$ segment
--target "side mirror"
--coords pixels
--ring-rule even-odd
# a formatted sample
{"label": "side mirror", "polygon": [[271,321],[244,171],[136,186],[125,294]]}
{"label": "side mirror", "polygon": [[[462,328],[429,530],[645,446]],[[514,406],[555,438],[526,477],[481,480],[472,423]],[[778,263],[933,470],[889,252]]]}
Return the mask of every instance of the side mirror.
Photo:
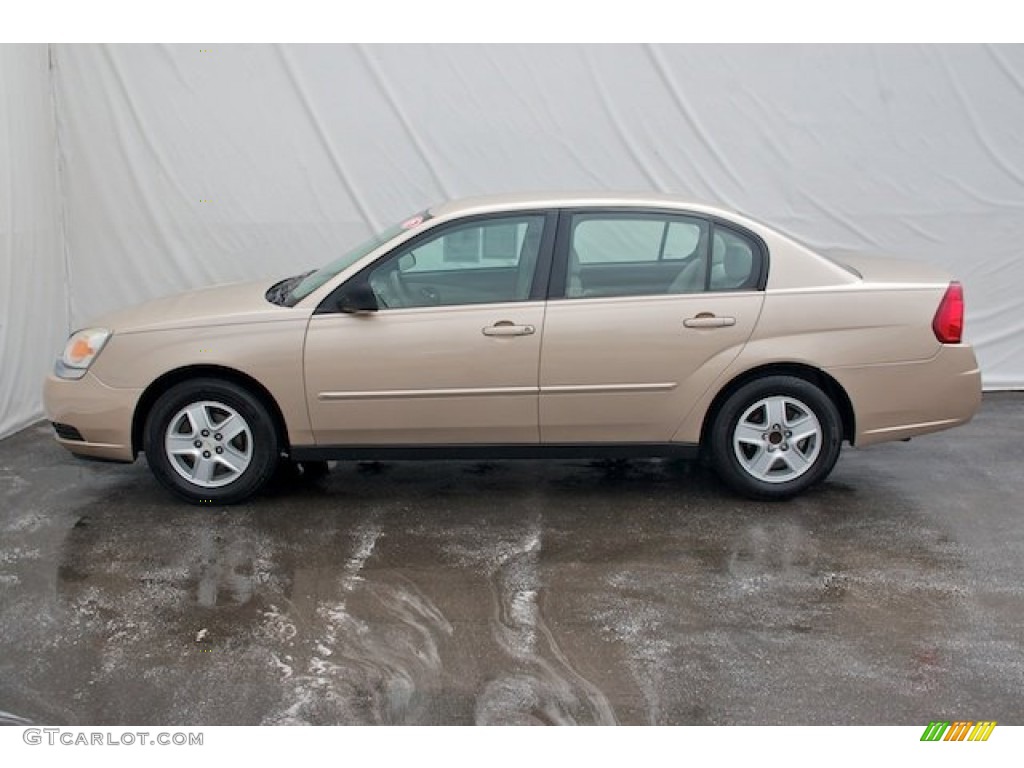
{"label": "side mirror", "polygon": [[345,288],[337,303],[337,307],[340,312],[350,314],[360,314],[377,311],[379,307],[376,296],[368,283],[364,282]]}

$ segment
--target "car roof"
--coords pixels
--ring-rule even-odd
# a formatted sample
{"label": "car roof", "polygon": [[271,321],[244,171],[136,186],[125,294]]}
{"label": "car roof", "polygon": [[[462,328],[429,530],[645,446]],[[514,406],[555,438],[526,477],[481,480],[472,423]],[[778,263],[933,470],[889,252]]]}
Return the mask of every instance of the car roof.
{"label": "car roof", "polygon": [[606,192],[584,191],[569,192],[550,192],[518,193],[472,197],[444,202],[429,209],[431,214],[436,217],[460,216],[509,210],[517,210],[533,208],[586,207],[675,208],[712,215],[718,215],[732,219],[745,218],[733,211],[710,204],[690,200],[675,195],[653,192],[610,191]]}

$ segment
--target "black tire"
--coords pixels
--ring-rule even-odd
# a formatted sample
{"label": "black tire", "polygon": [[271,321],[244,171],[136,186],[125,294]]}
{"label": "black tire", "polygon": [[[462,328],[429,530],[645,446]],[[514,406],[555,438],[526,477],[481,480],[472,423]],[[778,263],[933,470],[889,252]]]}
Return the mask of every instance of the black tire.
{"label": "black tire", "polygon": [[[147,416],[144,432],[144,450],[151,470],[159,482],[177,496],[191,503],[206,505],[229,505],[247,500],[264,487],[276,469],[279,455],[279,437],[267,409],[258,398],[242,387],[224,380],[213,378],[198,378],[177,384],[160,396]],[[234,472],[217,465],[209,482],[221,484],[216,487],[205,487],[183,476],[189,462],[199,462],[199,456],[170,456],[164,439],[189,439],[193,436],[209,450],[202,453],[209,457],[215,449],[220,454],[241,447],[248,463],[239,471]],[[223,436],[216,432],[216,415],[231,412],[240,417],[247,431],[239,435],[231,446],[214,443]],[[184,409],[201,405],[203,411],[210,416],[210,436],[188,435],[192,419],[181,415]],[[169,435],[172,419],[175,423],[176,435]],[[203,459],[209,465],[219,460]]]}
{"label": "black tire", "polygon": [[[742,386],[728,398],[717,414],[709,432],[711,463],[719,477],[734,491],[749,498],[771,500],[790,498],[824,480],[833,469],[840,453],[843,429],[840,415],[831,398],[815,385],[801,378],[775,375],[757,379]],[[776,416],[783,412],[781,423],[769,423],[769,407]],[[790,443],[815,428],[816,434]]]}

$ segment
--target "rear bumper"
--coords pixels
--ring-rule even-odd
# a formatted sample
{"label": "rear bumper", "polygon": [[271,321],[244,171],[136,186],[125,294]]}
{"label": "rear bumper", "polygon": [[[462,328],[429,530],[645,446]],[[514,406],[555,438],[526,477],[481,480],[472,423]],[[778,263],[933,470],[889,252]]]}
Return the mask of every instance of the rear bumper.
{"label": "rear bumper", "polygon": [[843,387],[851,400],[856,419],[854,444],[860,446],[912,437],[951,428],[965,423],[973,417],[981,402],[981,377],[972,346],[963,345],[943,345],[934,357],[924,361],[826,369]]}
{"label": "rear bumper", "polygon": [[74,454],[85,457],[125,462],[132,462],[136,456],[132,446],[131,431],[133,414],[142,390],[113,388],[105,385],[90,372],[80,380],[65,380],[50,374],[44,384],[43,397],[46,416],[51,422],[73,428],[73,430],[61,429],[68,436],[76,429],[82,440],[57,437],[57,442]]}

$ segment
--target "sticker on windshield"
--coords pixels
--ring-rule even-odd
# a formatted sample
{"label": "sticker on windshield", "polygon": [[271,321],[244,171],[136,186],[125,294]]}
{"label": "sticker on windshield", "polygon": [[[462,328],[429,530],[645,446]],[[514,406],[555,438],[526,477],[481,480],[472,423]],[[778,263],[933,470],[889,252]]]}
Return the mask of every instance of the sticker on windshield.
{"label": "sticker on windshield", "polygon": [[425,218],[421,215],[417,215],[407,220],[400,225],[402,230],[407,230],[415,227],[422,223]]}

